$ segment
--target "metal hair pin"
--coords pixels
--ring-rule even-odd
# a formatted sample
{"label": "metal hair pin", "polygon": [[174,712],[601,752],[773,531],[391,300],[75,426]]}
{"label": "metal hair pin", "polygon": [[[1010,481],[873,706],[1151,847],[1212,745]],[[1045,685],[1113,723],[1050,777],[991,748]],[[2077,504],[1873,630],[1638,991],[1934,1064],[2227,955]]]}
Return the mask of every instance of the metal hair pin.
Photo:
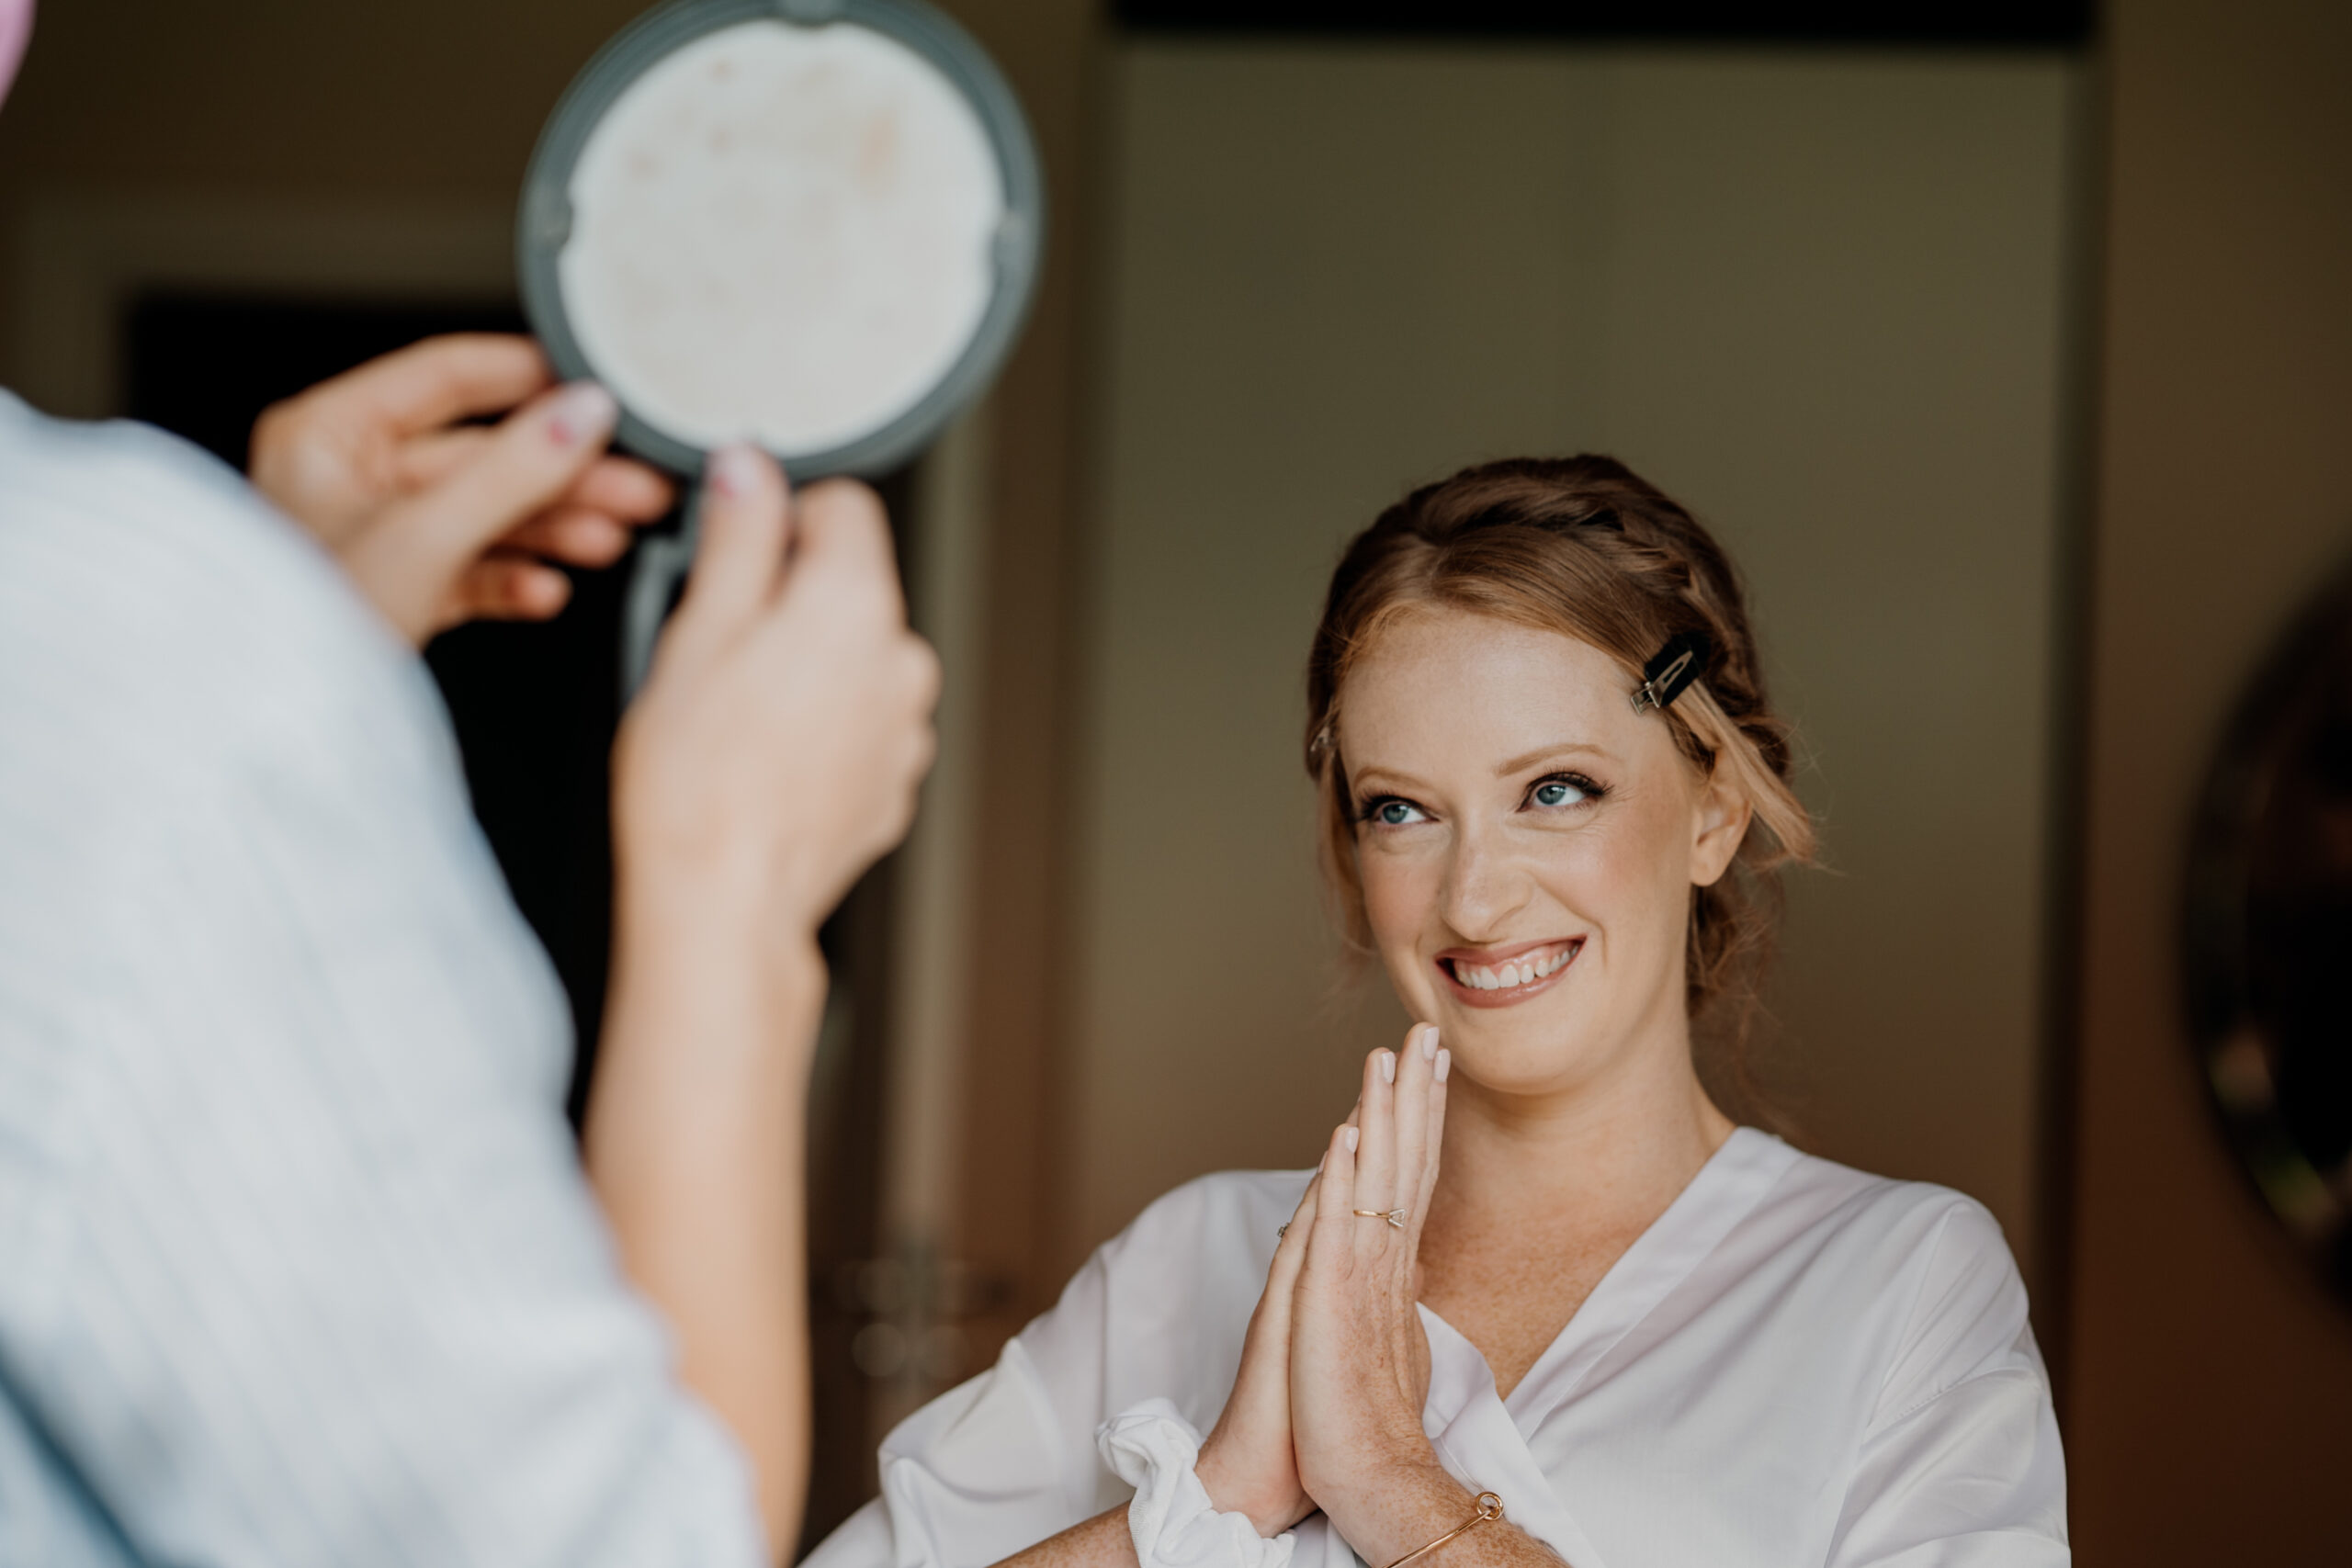
{"label": "metal hair pin", "polygon": [[1687,632],[1673,637],[1644,668],[1644,682],[1629,700],[1637,716],[1646,708],[1662,712],[1703,673],[1712,654],[1712,643],[1702,632]]}

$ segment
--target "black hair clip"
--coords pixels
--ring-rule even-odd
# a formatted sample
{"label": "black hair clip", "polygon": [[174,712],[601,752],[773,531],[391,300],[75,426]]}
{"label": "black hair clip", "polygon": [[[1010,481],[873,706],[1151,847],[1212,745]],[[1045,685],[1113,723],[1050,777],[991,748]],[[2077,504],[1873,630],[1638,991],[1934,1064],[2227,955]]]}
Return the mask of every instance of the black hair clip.
{"label": "black hair clip", "polygon": [[1711,641],[1702,632],[1687,632],[1670,638],[1660,651],[1644,666],[1644,682],[1630,700],[1637,715],[1648,707],[1662,712],[1703,673],[1713,652]]}

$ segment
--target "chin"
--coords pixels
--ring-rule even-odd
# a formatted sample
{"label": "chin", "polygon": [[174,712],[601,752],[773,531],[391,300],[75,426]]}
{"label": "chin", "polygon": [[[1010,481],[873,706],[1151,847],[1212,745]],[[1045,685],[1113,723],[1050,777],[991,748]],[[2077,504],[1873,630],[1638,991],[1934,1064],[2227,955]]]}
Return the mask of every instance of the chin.
{"label": "chin", "polygon": [[1606,1054],[1581,1031],[1540,1032],[1523,1028],[1499,1027],[1489,1017],[1464,1020],[1449,1037],[1441,1024],[1441,1038],[1453,1053],[1454,1075],[1470,1079],[1490,1093],[1513,1096],[1557,1093],[1592,1077]]}

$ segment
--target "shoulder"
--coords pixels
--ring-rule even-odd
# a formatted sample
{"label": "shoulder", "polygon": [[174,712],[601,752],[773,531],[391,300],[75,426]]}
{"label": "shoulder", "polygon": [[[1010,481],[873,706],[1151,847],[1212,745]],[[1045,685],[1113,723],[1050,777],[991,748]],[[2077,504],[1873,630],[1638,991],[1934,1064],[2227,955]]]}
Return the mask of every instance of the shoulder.
{"label": "shoulder", "polygon": [[1130,1347],[1149,1345],[1177,1364],[1216,1360],[1238,1351],[1239,1335],[1263,1288],[1281,1225],[1288,1220],[1312,1172],[1231,1171],[1204,1176],[1178,1187],[1149,1204],[1128,1226],[1100,1247],[1069,1283],[1051,1317],[1065,1330],[1073,1326]]}
{"label": "shoulder", "polygon": [[96,424],[50,419],[0,392],[0,653],[21,682],[5,694],[25,715],[106,714],[76,740],[148,739],[156,729],[190,747],[231,741],[290,719],[306,724],[350,707],[353,689],[410,686],[406,655],[322,548],[220,461],[166,433],[123,421]]}
{"label": "shoulder", "polygon": [[1980,1202],[1963,1192],[1930,1182],[1896,1179],[1868,1173],[1814,1156],[1797,1153],[1784,1176],[1758,1209],[1765,1214],[1778,1214],[1785,1224],[1815,1234],[1823,1243],[1864,1247],[1891,1262],[1899,1258],[1918,1269],[1935,1262],[1967,1272],[2017,1277],[2017,1269],[1998,1220]]}
{"label": "shoulder", "polygon": [[[540,1041],[547,982],[470,818],[453,739],[423,664],[385,628],[326,554],[224,466],[161,431],[46,419],[0,392],[0,734],[9,738],[0,790],[0,1006],[22,1026],[0,1040],[0,1076],[23,1060],[45,1064],[29,1079],[59,1098],[113,1061],[119,1072],[194,1073],[190,1040],[305,1051],[330,1017],[339,1040],[378,1035],[459,993],[411,982],[417,974],[498,970],[499,1017],[527,1014]],[[0,1123],[62,1139],[62,1123],[31,1102],[0,1108]],[[446,1010],[412,1036],[456,1041]]]}
{"label": "shoulder", "polygon": [[2030,1332],[2026,1288],[1999,1223],[1981,1201],[1934,1183],[1891,1179],[1794,1151],[1787,1169],[1758,1205],[1746,1229],[1777,1251],[1783,1268],[1814,1282],[1822,1296],[1838,1298],[1837,1318],[1849,1319],[1858,1343],[1874,1346],[1883,1368],[1881,1415],[1891,1414],[1984,1371],[2021,1365],[2042,1374]]}
{"label": "shoulder", "polygon": [[1101,1251],[1106,1265],[1117,1269],[1135,1258],[1182,1256],[1203,1260],[1215,1257],[1238,1256],[1255,1258],[1255,1271],[1261,1274],[1274,1249],[1277,1231],[1296,1208],[1312,1171],[1234,1170],[1208,1174],[1187,1182],[1159,1197]]}
{"label": "shoulder", "polygon": [[120,853],[124,831],[209,814],[218,803],[290,799],[315,804],[420,800],[443,818],[462,806],[447,721],[421,661],[386,627],[324,550],[218,460],[164,432],[128,423],[96,424],[49,419],[0,391],[0,719],[17,754],[0,803],[13,818],[66,829],[95,852]]}

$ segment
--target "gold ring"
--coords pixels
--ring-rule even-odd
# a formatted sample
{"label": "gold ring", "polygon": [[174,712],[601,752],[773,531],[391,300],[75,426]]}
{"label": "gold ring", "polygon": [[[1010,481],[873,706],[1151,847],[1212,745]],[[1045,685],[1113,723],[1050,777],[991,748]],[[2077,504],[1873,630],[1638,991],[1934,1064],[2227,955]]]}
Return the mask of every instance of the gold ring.
{"label": "gold ring", "polygon": [[1405,1228],[1408,1211],[1402,1207],[1385,1212],[1359,1209],[1353,1210],[1352,1213],[1358,1216],[1383,1219],[1394,1228]]}
{"label": "gold ring", "polygon": [[1277,1232],[1278,1243],[1285,1237],[1290,1224],[1286,1222],[1278,1227]]}

